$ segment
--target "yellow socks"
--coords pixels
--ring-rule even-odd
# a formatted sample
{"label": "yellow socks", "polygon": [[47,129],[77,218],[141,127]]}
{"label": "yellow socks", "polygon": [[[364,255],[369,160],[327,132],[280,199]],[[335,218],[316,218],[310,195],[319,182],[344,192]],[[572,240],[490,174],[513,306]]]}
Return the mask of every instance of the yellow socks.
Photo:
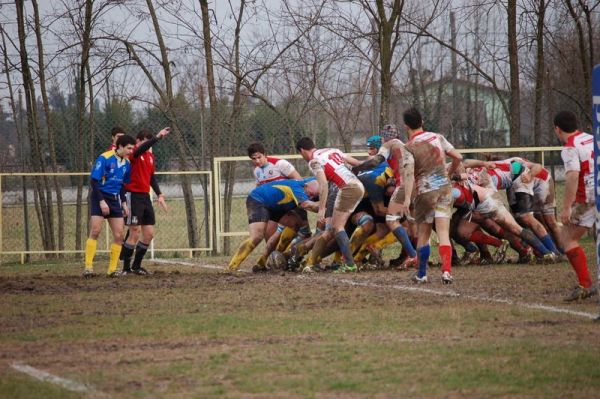
{"label": "yellow socks", "polygon": [[88,238],[86,242],[85,251],[85,269],[88,270],[93,270],[93,260],[96,252],[97,244],[97,240],[92,239]]}
{"label": "yellow socks", "polygon": [[229,264],[228,269],[231,271],[237,271],[240,265],[252,251],[255,247],[250,238],[248,238],[242,243],[232,258]]}
{"label": "yellow socks", "polygon": [[279,240],[276,250],[280,252],[284,252],[295,236],[296,232],[292,229],[288,227],[285,227],[285,228],[281,234]]}
{"label": "yellow socks", "polygon": [[350,251],[354,254],[361,246],[367,237],[366,238],[367,233],[363,228],[359,226],[355,230],[350,239]]}
{"label": "yellow socks", "polygon": [[378,240],[379,242],[379,238],[376,234],[372,234],[364,241],[360,249],[356,255],[354,257],[355,262],[362,262],[369,252],[368,251],[367,246],[375,244]]}
{"label": "yellow socks", "polygon": [[123,245],[112,243],[110,249],[110,254],[108,272],[106,273],[110,274],[116,271],[122,246]]}
{"label": "yellow socks", "polygon": [[380,250],[387,246],[392,244],[396,242],[397,240],[393,233],[391,232],[390,232],[380,240],[374,244],[375,248],[380,249]]}

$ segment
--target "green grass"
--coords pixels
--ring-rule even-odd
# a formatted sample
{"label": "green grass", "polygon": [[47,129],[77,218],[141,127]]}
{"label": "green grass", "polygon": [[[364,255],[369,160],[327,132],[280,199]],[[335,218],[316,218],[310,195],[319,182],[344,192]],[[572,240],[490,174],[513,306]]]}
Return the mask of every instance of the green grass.
{"label": "green grass", "polygon": [[[7,369],[8,364],[18,361],[91,386],[108,397],[291,397],[344,396],[361,397],[593,397],[600,389],[600,326],[582,318],[507,305],[383,289],[334,284],[338,276],[323,275],[318,279],[300,279],[293,275],[235,276],[181,266],[152,266],[162,273],[152,278],[81,280],[79,265],[64,263],[0,267],[0,371],[0,397],[61,397],[62,389],[46,383],[38,383]],[[452,289],[460,293],[485,295],[492,287],[521,301],[563,306],[553,290],[563,290],[572,273],[566,265],[530,266],[505,266],[456,269],[457,283]],[[387,284],[404,283],[405,274],[389,272],[344,277]],[[573,306],[574,310],[595,311],[593,302]],[[555,277],[551,285],[534,277],[551,274]],[[517,278],[532,282],[527,285],[512,285]],[[426,288],[443,289],[437,282]]]}

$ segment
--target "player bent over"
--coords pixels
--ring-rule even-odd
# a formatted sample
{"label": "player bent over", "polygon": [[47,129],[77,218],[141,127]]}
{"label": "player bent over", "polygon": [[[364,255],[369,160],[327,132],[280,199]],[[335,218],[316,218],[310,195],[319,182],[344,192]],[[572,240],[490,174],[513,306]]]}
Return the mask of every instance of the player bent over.
{"label": "player bent over", "polygon": [[[296,149],[309,164],[311,171],[315,175],[320,186],[318,216],[318,221],[324,224],[328,191],[327,182],[331,181],[339,188],[331,220],[332,227],[338,247],[342,254],[345,263],[339,268],[337,272],[354,272],[358,270],[354,262],[350,246],[349,238],[345,230],[345,225],[349,217],[363,197],[364,193],[364,186],[345,164],[347,162],[353,165],[358,165],[359,161],[345,154],[341,150],[330,148],[317,149],[312,139],[308,137],[303,137],[296,143]],[[325,246],[332,233],[328,230],[321,235],[312,251],[318,251]]]}
{"label": "player bent over", "polygon": [[[261,185],[252,190],[248,196],[246,202],[250,236],[241,244],[229,263],[228,270],[233,271],[238,270],[240,265],[263,239],[269,239],[274,233],[278,222],[284,223],[288,212],[298,207],[315,212],[318,208],[316,203],[310,200],[319,194],[319,186],[314,178],[299,180],[281,180]],[[263,259],[268,255],[266,248]]]}
{"label": "player bent over", "polygon": [[123,230],[124,222],[123,217],[128,215],[128,209],[125,199],[124,184],[129,183],[130,179],[131,168],[128,157],[133,150],[135,143],[135,138],[124,134],[116,142],[117,150],[109,150],[99,156],[95,162],[91,174],[89,204],[91,216],[89,237],[86,242],[85,255],[85,268],[83,274],[84,278],[93,276],[93,260],[96,252],[97,240],[102,228],[103,220],[107,219],[114,238],[110,248],[109,266],[107,274],[112,277],[117,277],[121,274],[116,270],[123,240]]}
{"label": "player bent over", "polygon": [[592,285],[592,281],[589,274],[585,252],[579,244],[579,240],[595,222],[596,216],[594,188],[594,153],[593,136],[578,130],[578,124],[576,115],[569,111],[563,111],[556,114],[554,120],[554,130],[560,141],[564,143],[561,155],[565,168],[565,191],[562,210],[560,216],[563,227],[561,234],[562,243],[565,253],[577,275],[579,284],[564,301],[578,301],[597,294],[597,288]]}
{"label": "player bent over", "polygon": [[[151,186],[158,197],[158,202],[162,209],[166,211],[167,206],[155,176],[155,158],[150,148],[159,140],[169,134],[170,128],[166,127],[155,136],[150,131],[143,129],[136,135],[136,146],[130,158],[131,166],[131,182],[125,185],[127,203],[130,213],[124,222],[128,227],[128,234],[122,248],[121,257],[123,261],[123,274],[132,273],[140,275],[151,275],[149,271],[142,267],[141,263],[154,236],[155,214],[150,195]],[[135,250],[133,264],[130,263]]]}

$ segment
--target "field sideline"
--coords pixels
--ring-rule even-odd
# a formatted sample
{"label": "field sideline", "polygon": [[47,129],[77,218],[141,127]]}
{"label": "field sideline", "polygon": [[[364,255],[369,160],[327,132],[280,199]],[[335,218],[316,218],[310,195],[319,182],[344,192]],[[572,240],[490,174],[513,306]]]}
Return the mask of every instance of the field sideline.
{"label": "field sideline", "polygon": [[[223,257],[188,260],[169,259],[148,265],[158,272],[155,276],[82,280],[80,264],[71,262],[0,266],[0,397],[407,397],[594,397],[600,390],[600,324],[592,320],[599,312],[596,298],[577,304],[563,304],[560,299],[574,286],[574,275],[567,263],[552,265],[508,265],[455,267],[455,284],[449,287],[439,283],[437,270],[431,270],[432,284],[416,287],[409,283],[407,272],[383,271],[347,275],[319,274],[309,277],[286,273],[253,275],[249,273],[227,274],[222,269],[227,263]],[[43,382],[15,368],[25,366],[75,384],[65,388],[59,381]],[[105,271],[102,257],[96,271]]]}

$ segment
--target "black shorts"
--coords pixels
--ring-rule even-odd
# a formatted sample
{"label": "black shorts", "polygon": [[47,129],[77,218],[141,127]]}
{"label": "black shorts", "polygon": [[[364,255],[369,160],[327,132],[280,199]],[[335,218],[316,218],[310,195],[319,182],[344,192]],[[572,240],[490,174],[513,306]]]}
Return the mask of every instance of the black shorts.
{"label": "black shorts", "polygon": [[268,208],[261,202],[249,196],[246,201],[247,215],[249,224],[260,222],[264,222],[273,221],[277,222],[289,211],[277,210],[272,210]]}
{"label": "black shorts", "polygon": [[[114,195],[103,193],[104,197],[100,198],[95,195],[93,191],[90,196],[89,201],[90,212],[91,216],[101,216],[105,218],[122,218],[123,216],[119,195]],[[103,198],[109,207],[109,215],[103,215],[99,204]]]}
{"label": "black shorts", "polygon": [[129,226],[146,225],[155,225],[155,215],[151,199],[149,193],[128,192],[126,194],[126,199],[129,210],[129,214],[125,219],[125,224]]}
{"label": "black shorts", "polygon": [[515,198],[515,202],[509,206],[514,215],[518,216],[522,216],[527,214],[533,212],[533,196],[527,193],[518,192],[514,194]]}

